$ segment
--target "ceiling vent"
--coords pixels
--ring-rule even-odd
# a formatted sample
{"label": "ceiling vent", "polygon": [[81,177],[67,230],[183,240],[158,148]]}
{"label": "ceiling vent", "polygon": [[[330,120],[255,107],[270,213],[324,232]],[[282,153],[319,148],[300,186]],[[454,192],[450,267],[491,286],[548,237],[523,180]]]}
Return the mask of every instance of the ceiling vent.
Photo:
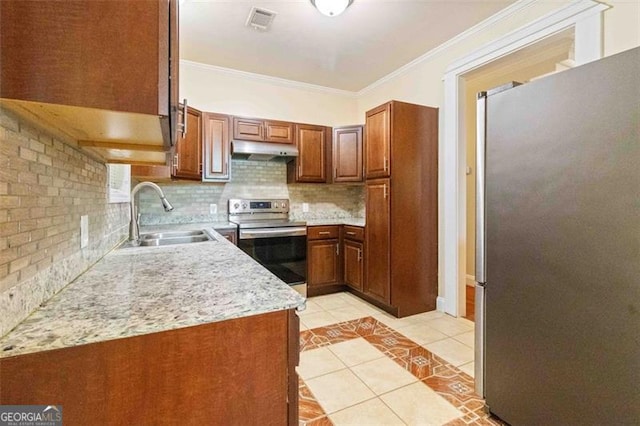
{"label": "ceiling vent", "polygon": [[263,8],[253,7],[251,10],[246,22],[246,26],[249,26],[257,30],[262,31],[268,31],[277,13]]}

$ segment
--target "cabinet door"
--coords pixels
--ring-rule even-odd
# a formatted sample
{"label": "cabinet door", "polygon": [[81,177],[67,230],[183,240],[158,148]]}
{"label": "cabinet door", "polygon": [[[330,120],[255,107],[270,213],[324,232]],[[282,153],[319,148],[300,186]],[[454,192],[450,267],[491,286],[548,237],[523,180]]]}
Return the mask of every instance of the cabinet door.
{"label": "cabinet door", "polygon": [[335,128],[333,139],[333,154],[334,182],[362,182],[363,178],[362,145],[362,126]]}
{"label": "cabinet door", "polygon": [[271,142],[287,144],[294,144],[293,130],[293,123],[288,122],[272,121],[264,121],[265,133],[265,142]]}
{"label": "cabinet door", "polygon": [[365,246],[366,271],[365,275],[364,292],[386,303],[390,303],[390,179],[381,179],[366,183],[366,213]]}
{"label": "cabinet door", "polygon": [[230,176],[229,168],[230,150],[230,139],[229,135],[230,123],[230,117],[223,114],[205,113],[203,117],[204,125],[204,166],[203,181],[228,181]]}
{"label": "cabinet door", "polygon": [[[0,60],[0,97],[4,98],[99,109],[165,116],[169,116],[170,90],[177,90],[177,86],[170,88],[169,75],[177,69],[170,66],[170,56],[173,51],[173,63],[178,64],[177,49],[177,1],[28,1],[2,0],[0,4],[1,35]],[[172,81],[178,82],[177,74],[171,76]]]}
{"label": "cabinet door", "polygon": [[264,141],[264,124],[263,120],[233,117],[233,138],[235,139],[255,141]]}
{"label": "cabinet door", "polygon": [[[173,168],[173,176],[178,178],[202,180],[202,115],[200,111],[192,108],[187,108],[187,131],[184,138],[180,133],[178,139],[175,149]],[[182,111],[179,115],[182,121]]]}
{"label": "cabinet door", "polygon": [[365,130],[366,128],[365,149],[365,175],[367,179],[371,178],[386,177],[390,177],[390,154],[391,124],[391,104],[387,103],[379,107],[367,112]]}
{"label": "cabinet door", "polygon": [[326,128],[322,126],[302,125],[296,125],[296,132],[299,155],[296,160],[297,165],[296,172],[296,181],[301,182],[327,182],[326,167],[326,144],[327,140],[326,133]]}
{"label": "cabinet door", "polygon": [[320,286],[325,285],[338,284],[340,279],[339,272],[339,240],[335,239],[319,240],[309,241],[307,247],[307,257],[308,273],[307,280],[309,286]]}
{"label": "cabinet door", "polygon": [[363,259],[363,243],[344,239],[343,259],[344,277],[344,282],[351,287],[360,291],[364,290],[363,289],[364,264]]}

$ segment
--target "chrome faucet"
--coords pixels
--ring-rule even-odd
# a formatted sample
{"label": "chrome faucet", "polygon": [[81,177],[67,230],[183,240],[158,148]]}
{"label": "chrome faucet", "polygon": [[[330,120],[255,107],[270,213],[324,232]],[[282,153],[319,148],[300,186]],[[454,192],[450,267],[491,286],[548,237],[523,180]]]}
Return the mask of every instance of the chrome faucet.
{"label": "chrome faucet", "polygon": [[165,212],[169,212],[173,210],[173,207],[166,198],[161,188],[157,184],[150,182],[141,182],[132,189],[130,197],[130,203],[131,217],[129,229],[129,241],[139,241],[139,220],[140,216],[137,212],[137,208],[135,198],[135,196],[139,190],[145,187],[151,187],[156,191],[160,199]]}

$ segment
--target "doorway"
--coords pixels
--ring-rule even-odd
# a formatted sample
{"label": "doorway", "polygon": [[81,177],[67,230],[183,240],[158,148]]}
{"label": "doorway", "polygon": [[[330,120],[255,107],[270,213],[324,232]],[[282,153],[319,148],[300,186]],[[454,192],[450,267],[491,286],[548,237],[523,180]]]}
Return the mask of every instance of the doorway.
{"label": "doorway", "polygon": [[465,83],[472,83],[473,72],[493,63],[568,30],[574,33],[574,57],[577,65],[602,58],[602,12],[610,6],[588,0],[571,3],[491,43],[452,63],[445,74],[444,80],[443,137],[440,144],[442,194],[440,202],[441,232],[440,271],[442,293],[438,299],[438,308],[455,317],[465,316],[466,307],[465,292],[467,265],[466,261],[467,243],[475,236],[467,235],[467,202],[466,171],[467,167],[465,112]]}
{"label": "doorway", "polygon": [[573,58],[574,46],[574,29],[568,29],[476,69],[464,75],[464,117],[466,152],[465,184],[466,188],[466,233],[467,237],[465,271],[465,279],[460,291],[465,297],[465,312],[460,314],[473,322],[475,310],[475,246],[476,208],[475,198],[476,194],[476,105],[477,93],[491,89],[513,81],[523,83],[571,68],[576,64]]}

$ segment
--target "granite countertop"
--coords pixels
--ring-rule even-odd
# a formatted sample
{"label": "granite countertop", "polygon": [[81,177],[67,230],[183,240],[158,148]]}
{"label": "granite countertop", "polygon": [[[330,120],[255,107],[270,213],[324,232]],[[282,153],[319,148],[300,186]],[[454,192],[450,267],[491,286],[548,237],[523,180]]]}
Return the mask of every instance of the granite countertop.
{"label": "granite countertop", "polygon": [[[66,287],[0,340],[0,358],[164,331],[264,313],[301,307],[306,299],[210,228],[217,241],[154,247],[142,247],[115,249]],[[155,226],[142,228],[142,233],[154,230],[201,229],[195,224],[175,226]]]}
{"label": "granite countertop", "polygon": [[344,218],[326,219],[315,219],[307,220],[307,226],[337,225],[347,225],[363,227],[365,226],[365,218]]}

